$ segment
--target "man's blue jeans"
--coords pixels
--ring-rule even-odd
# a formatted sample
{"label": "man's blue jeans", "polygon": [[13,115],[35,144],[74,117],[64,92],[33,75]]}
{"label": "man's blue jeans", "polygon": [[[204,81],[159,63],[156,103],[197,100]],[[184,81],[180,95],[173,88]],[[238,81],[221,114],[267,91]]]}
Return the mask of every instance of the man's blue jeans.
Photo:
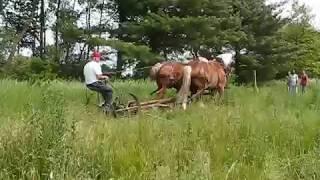
{"label": "man's blue jeans", "polygon": [[95,91],[101,93],[102,97],[103,96],[105,102],[104,106],[105,105],[111,106],[112,102],[112,98],[113,92],[112,87],[107,84],[102,83],[104,82],[98,81],[91,84],[88,84],[87,86],[90,90]]}

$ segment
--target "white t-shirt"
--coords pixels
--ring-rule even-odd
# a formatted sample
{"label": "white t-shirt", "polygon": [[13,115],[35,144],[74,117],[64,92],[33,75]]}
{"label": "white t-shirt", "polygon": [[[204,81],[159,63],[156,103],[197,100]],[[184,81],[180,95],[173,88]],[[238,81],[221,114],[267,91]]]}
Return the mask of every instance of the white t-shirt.
{"label": "white t-shirt", "polygon": [[99,81],[96,76],[97,75],[101,75],[102,73],[101,67],[99,63],[94,61],[92,61],[88,62],[84,67],[84,71],[83,69],[85,79],[85,83],[87,84],[91,84],[95,82]]}
{"label": "white t-shirt", "polygon": [[289,84],[293,86],[297,85],[298,81],[298,75],[296,74],[292,74],[289,78]]}

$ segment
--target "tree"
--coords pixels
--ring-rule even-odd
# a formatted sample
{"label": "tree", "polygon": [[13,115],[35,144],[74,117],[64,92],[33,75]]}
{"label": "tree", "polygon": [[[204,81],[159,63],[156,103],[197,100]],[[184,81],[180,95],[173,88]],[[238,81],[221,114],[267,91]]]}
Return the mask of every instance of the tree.
{"label": "tree", "polygon": [[[208,57],[217,55],[221,51],[222,47],[227,47],[236,51],[236,72],[239,82],[243,82],[248,80],[248,74],[251,70],[256,69],[260,71],[269,71],[270,76],[264,79],[269,79],[275,76],[277,72],[272,64],[275,63],[274,58],[270,55],[273,50],[273,41],[276,34],[283,26],[285,21],[279,17],[275,10],[279,5],[266,5],[265,0],[248,0],[244,1],[236,0],[229,0],[225,1],[221,0],[179,0],[175,1],[163,0],[145,0],[141,1],[131,0],[117,0],[118,7],[118,11],[123,13],[123,21],[119,31],[123,40],[128,42],[135,42],[149,46],[153,53],[162,54],[166,57],[170,53],[191,51],[194,56],[204,55]],[[248,51],[246,55],[241,55],[240,52],[244,49]]]}
{"label": "tree", "polygon": [[[229,42],[236,54],[235,59],[235,74],[236,72],[238,82],[249,82],[252,78],[252,71],[257,69],[258,75],[263,73],[263,76],[258,76],[259,80],[268,80],[274,78],[277,73],[277,63],[272,55],[273,49],[273,43],[276,39],[274,38],[277,33],[285,23],[285,19],[280,18],[279,13],[275,9],[284,4],[276,4],[266,5],[265,0],[249,0],[243,1],[237,0],[233,0],[233,14],[241,19],[239,31],[243,33]],[[245,49],[245,54],[239,53]]]}
{"label": "tree", "polygon": [[46,17],[44,0],[40,0],[41,3],[40,8],[40,46],[39,50],[40,52],[40,56],[42,60],[44,59],[45,49],[45,42],[46,44],[45,39],[46,35],[45,31],[46,29],[45,27]]}
{"label": "tree", "polygon": [[57,1],[51,0],[49,2],[49,6],[51,10],[55,12],[56,19],[54,31],[55,33],[54,40],[55,38],[55,61],[59,61],[59,58],[61,58],[57,55],[61,54],[59,52],[59,36],[60,20],[60,16],[61,0],[55,0]]}
{"label": "tree", "polygon": [[15,35],[13,30],[8,28],[0,27],[0,61],[4,62],[7,58],[7,55],[10,51],[11,46],[12,48],[12,43],[14,39],[14,35]]}
{"label": "tree", "polygon": [[37,38],[37,20],[39,17],[37,13],[38,6],[39,4],[39,0],[27,0],[23,1],[15,0],[7,0],[6,4],[7,4],[6,8],[2,11],[3,19],[7,23],[7,28],[12,28],[15,32],[16,36],[13,41],[8,59],[6,60],[10,62],[13,58],[17,50],[20,46],[31,47],[35,52],[35,42]]}
{"label": "tree", "polygon": [[230,5],[231,1],[224,1],[190,0],[186,1],[180,0],[179,1],[157,0],[147,0],[141,1],[131,0],[127,1],[117,0],[118,9],[119,15],[122,20],[120,24],[119,35],[125,41],[135,42],[149,46],[154,53],[162,53],[166,58],[169,53],[191,51],[196,56],[198,56],[201,50],[211,50],[210,53],[216,53],[230,37],[225,34],[227,32],[234,35],[237,33],[237,27],[239,24],[238,18],[230,16]]}
{"label": "tree", "polygon": [[314,16],[308,12],[311,12],[309,8],[304,4],[299,4],[296,0],[292,5],[292,11],[289,23],[285,26],[283,28],[281,32],[281,39],[286,43],[286,47],[290,47],[295,50],[291,52],[290,60],[287,65],[288,69],[306,70],[310,73],[314,75],[320,75],[319,73],[320,69],[318,67],[320,60],[320,54],[318,50],[320,47],[320,34],[314,28],[310,23],[313,17]]}

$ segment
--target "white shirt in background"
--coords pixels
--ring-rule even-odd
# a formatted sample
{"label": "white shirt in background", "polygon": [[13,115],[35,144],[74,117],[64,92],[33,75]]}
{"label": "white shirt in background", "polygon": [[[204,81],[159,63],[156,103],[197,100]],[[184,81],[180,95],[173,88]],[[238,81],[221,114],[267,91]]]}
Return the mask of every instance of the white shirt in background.
{"label": "white shirt in background", "polygon": [[289,84],[292,86],[296,86],[298,82],[299,78],[298,80],[298,75],[296,74],[292,74],[289,78]]}

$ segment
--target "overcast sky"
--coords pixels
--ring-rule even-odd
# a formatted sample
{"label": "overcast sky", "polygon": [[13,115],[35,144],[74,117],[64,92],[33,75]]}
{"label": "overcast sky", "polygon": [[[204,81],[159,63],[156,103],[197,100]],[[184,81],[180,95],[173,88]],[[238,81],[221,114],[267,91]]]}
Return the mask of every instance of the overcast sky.
{"label": "overcast sky", "polygon": [[316,15],[315,16],[314,21],[313,19],[313,24],[318,28],[316,29],[320,29],[320,0],[300,0],[300,1],[305,3],[306,4],[311,7],[312,11],[312,14]]}
{"label": "overcast sky", "polygon": [[[297,0],[301,3],[302,3],[306,4],[309,7],[311,11],[310,13],[313,15],[314,15],[314,19],[312,20],[312,24],[318,29],[320,30],[320,0]],[[285,15],[290,14],[290,8],[290,4],[288,4],[289,7],[282,13]],[[267,0],[270,2],[278,2],[281,0]],[[290,0],[291,2],[293,1],[291,0]]]}
{"label": "overcast sky", "polygon": [[311,12],[314,16],[315,15],[313,22],[313,25],[317,27],[317,29],[320,29],[320,0],[299,0],[309,6],[311,8]]}

